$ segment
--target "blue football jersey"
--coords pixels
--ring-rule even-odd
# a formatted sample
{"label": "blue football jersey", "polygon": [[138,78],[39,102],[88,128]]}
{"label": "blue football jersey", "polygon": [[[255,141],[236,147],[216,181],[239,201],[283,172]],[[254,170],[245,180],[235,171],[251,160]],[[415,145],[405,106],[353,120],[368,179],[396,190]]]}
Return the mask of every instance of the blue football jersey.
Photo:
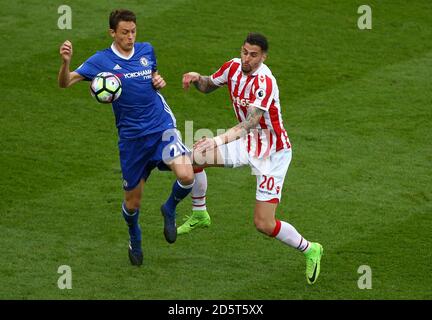
{"label": "blue football jersey", "polygon": [[153,48],[150,43],[135,43],[133,51],[129,57],[122,57],[113,44],[111,47],[96,53],[88,59],[74,71],[90,82],[99,72],[110,72],[118,76],[122,83],[122,93],[120,97],[112,103],[113,110],[120,139],[132,139],[153,133],[175,128],[176,124],[175,118],[164,98],[152,85],[152,72],[157,71],[157,63]]}

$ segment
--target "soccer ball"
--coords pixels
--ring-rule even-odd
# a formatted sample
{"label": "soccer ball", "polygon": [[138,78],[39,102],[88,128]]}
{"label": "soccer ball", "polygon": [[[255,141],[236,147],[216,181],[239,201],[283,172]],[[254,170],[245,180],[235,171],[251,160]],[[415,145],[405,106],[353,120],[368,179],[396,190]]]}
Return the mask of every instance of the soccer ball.
{"label": "soccer ball", "polygon": [[99,103],[111,103],[117,99],[118,99],[121,94],[122,90],[122,85],[120,79],[115,75],[109,72],[101,72],[95,76],[91,82],[90,87],[90,91],[92,96],[96,98]]}

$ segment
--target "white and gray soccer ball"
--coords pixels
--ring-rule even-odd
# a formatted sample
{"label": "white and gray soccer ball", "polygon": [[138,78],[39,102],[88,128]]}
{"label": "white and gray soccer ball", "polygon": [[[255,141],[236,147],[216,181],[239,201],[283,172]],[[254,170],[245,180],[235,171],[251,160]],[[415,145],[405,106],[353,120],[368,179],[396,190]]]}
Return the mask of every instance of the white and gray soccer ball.
{"label": "white and gray soccer ball", "polygon": [[122,87],[121,80],[115,75],[109,72],[101,72],[95,76],[91,82],[90,87],[90,91],[92,96],[100,103],[111,103],[120,97],[122,91]]}

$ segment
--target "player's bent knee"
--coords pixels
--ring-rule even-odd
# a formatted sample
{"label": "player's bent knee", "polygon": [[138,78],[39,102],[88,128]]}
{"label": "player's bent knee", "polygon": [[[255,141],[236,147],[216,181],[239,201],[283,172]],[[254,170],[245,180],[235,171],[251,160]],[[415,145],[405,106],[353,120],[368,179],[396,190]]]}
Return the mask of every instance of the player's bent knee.
{"label": "player's bent knee", "polygon": [[130,211],[135,211],[140,208],[141,197],[140,196],[127,194],[125,197],[125,204],[126,208]]}
{"label": "player's bent knee", "polygon": [[182,185],[189,185],[193,183],[194,181],[194,175],[193,170],[186,170],[182,172],[177,174],[177,178]]}
{"label": "player's bent knee", "polygon": [[135,199],[131,200],[125,200],[125,204],[127,209],[130,211],[135,211],[139,209],[140,207],[140,201]]}
{"label": "player's bent knee", "polygon": [[254,221],[255,226],[258,231],[265,234],[270,236],[273,233],[274,227],[270,222],[264,219],[255,218]]}

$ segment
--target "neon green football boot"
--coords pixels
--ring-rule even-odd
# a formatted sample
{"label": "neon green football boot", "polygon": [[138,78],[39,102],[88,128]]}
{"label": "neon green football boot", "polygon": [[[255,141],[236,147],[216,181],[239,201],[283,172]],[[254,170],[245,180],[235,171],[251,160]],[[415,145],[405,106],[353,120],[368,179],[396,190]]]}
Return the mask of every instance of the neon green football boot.
{"label": "neon green football boot", "polygon": [[193,210],[191,216],[186,216],[187,220],[181,226],[177,228],[177,235],[186,234],[193,230],[197,228],[210,226],[211,222],[210,216],[206,210]]}
{"label": "neon green football boot", "polygon": [[304,254],[306,258],[306,278],[308,283],[312,285],[316,282],[320,273],[320,261],[323,254],[323,248],[321,244],[313,242],[310,243],[311,246]]}

